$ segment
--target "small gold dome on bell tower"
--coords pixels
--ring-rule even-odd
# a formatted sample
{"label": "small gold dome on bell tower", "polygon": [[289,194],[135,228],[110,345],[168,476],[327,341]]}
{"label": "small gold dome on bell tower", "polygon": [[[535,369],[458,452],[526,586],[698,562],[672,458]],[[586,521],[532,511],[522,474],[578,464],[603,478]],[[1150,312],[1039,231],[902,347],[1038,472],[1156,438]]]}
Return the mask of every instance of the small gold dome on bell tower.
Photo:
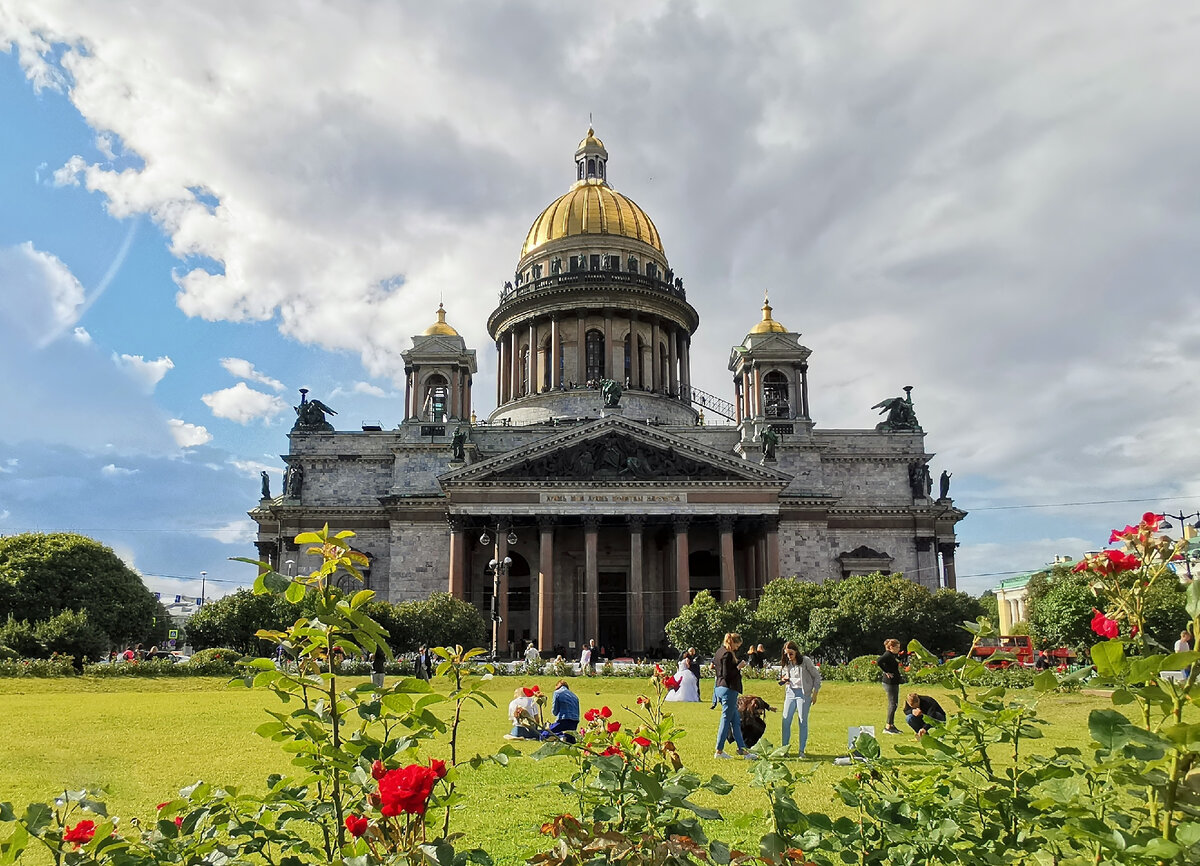
{"label": "small gold dome on bell tower", "polygon": [[787,328],[777,321],[772,318],[772,308],[769,302],[769,297],[765,292],[764,297],[764,303],[762,307],[762,320],[753,327],[750,332],[752,334],[775,333],[788,333]]}
{"label": "small gold dome on bell tower", "polygon": [[443,306],[440,302],[437,314],[437,321],[426,329],[423,333],[423,336],[441,335],[446,336],[459,336],[458,332],[452,327],[446,323],[446,313]]}

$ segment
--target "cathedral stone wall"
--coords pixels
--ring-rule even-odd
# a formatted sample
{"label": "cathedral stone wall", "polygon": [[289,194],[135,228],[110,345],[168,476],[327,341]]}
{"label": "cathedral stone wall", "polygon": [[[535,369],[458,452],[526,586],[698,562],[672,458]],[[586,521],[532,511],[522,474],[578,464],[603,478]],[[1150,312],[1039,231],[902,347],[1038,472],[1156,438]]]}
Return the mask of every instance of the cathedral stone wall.
{"label": "cathedral stone wall", "polygon": [[835,560],[831,560],[828,532],[824,522],[807,522],[781,521],[779,527],[779,576],[784,577],[796,577],[801,580],[821,582],[840,578],[840,568]]}
{"label": "cathedral stone wall", "polygon": [[449,556],[449,527],[444,523],[438,525],[425,522],[413,522],[397,519],[392,521],[390,536],[390,549],[391,571],[387,598],[393,603],[427,598],[432,592],[444,592],[448,590]]}

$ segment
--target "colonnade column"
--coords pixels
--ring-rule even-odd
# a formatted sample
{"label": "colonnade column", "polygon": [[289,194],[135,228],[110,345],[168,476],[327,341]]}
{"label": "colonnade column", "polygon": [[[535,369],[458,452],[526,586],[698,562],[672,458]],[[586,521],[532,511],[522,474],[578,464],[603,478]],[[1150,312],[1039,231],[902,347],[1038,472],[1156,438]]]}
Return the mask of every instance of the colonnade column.
{"label": "colonnade column", "polygon": [[651,390],[657,392],[662,389],[661,374],[661,366],[659,358],[659,348],[660,332],[658,318],[652,319],[651,334],[651,373],[650,382]]}
{"label": "colonnade column", "polygon": [[684,389],[689,392],[688,395],[690,400],[690,336],[685,332],[681,332],[680,338],[681,360],[680,371],[681,383]]}
{"label": "colonnade column", "polygon": [[539,544],[538,624],[537,631],[537,640],[539,648],[545,651],[554,645],[553,625],[554,603],[553,599],[554,569],[554,518],[540,518],[539,523],[540,536]]}
{"label": "colonnade column", "polygon": [[562,383],[561,378],[561,371],[562,367],[561,358],[562,349],[560,339],[559,321],[556,314],[551,320],[550,347],[550,386],[552,390],[559,388]]}
{"label": "colonnade column", "polygon": [[678,368],[678,355],[677,346],[678,330],[673,326],[668,326],[667,332],[668,342],[668,393],[672,395],[678,395],[679,391]]}
{"label": "colonnade column", "polygon": [[771,515],[765,518],[766,522],[765,581],[769,582],[780,577],[779,536],[778,538],[779,520],[778,516]]}
{"label": "colonnade column", "polygon": [[515,326],[510,330],[509,337],[510,345],[509,358],[510,400],[515,399],[520,396],[519,385],[519,369],[520,367],[518,349],[517,330]]}
{"label": "colonnade column", "polygon": [[448,420],[460,417],[459,413],[460,397],[460,383],[461,375],[456,371],[451,371],[450,376],[450,390],[448,404],[446,407],[446,413]]}
{"label": "colonnade column", "polygon": [[407,421],[410,417],[412,381],[413,376],[411,367],[405,369],[406,376],[404,410],[404,416],[403,420]]}
{"label": "colonnade column", "polygon": [[537,377],[537,360],[539,347],[536,336],[536,325],[534,319],[529,322],[529,335],[528,368],[527,372],[528,378],[528,382],[527,395],[535,394],[539,392],[539,381]]}
{"label": "colonnade column", "polygon": [[730,515],[721,515],[718,519],[720,535],[720,567],[722,590],[722,601],[728,603],[736,598],[736,577],[733,538],[733,530],[734,518]]}
{"label": "colonnade column", "polygon": [[641,389],[641,351],[639,347],[639,339],[638,328],[639,318],[637,312],[631,313],[629,342],[630,352],[630,383],[632,388]]}
{"label": "colonnade column", "polygon": [[809,403],[808,382],[807,374],[808,370],[808,364],[806,360],[800,364],[801,382],[801,404],[804,419],[810,419]]}
{"label": "colonnade column", "polygon": [[452,515],[448,520],[450,531],[450,552],[448,593],[455,598],[464,599],[465,593],[466,555],[465,534],[461,518]]}
{"label": "colonnade column", "polygon": [[604,310],[604,335],[605,353],[602,376],[616,380],[618,377],[615,371],[615,348],[613,344],[612,333],[612,310]]}
{"label": "colonnade column", "polygon": [[767,574],[766,563],[766,550],[767,546],[764,527],[760,526],[756,532],[756,539],[753,546],[753,554],[755,562],[755,569],[758,591],[761,598],[761,590],[770,579]]}
{"label": "colonnade column", "polygon": [[584,517],[585,541],[585,617],[586,633],[583,637],[584,643],[592,639],[599,639],[598,596],[598,537],[599,517]]}
{"label": "colonnade column", "polygon": [[587,378],[586,357],[586,329],[585,312],[579,311],[577,319],[577,362],[576,383],[581,385],[586,382]]}
{"label": "colonnade column", "polygon": [[943,577],[942,587],[956,591],[955,550],[957,544],[954,542],[943,542],[938,544],[938,549],[942,555]]}
{"label": "colonnade column", "polygon": [[631,517],[629,522],[630,536],[630,574],[628,615],[629,619],[629,646],[639,653],[645,649],[644,628],[645,615],[643,565],[643,538],[644,518],[640,515]]}
{"label": "colonnade column", "polygon": [[689,519],[685,517],[676,517],[673,522],[675,537],[676,592],[677,610],[681,609],[691,602],[689,559],[690,551],[688,533],[688,527]]}

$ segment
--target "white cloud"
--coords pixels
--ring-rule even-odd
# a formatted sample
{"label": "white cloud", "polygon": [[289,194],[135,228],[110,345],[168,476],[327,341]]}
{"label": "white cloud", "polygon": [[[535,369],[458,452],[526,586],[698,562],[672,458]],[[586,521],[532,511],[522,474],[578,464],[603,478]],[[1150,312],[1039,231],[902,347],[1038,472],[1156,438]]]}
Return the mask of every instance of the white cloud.
{"label": "white cloud", "polygon": [[233,376],[262,384],[277,391],[282,391],[285,387],[283,383],[258,371],[252,363],[243,359],[229,357],[222,358],[220,362],[223,368]]}
{"label": "white cloud", "polygon": [[0,304],[10,310],[20,310],[20,314],[10,318],[25,330],[27,337],[40,347],[51,341],[66,328],[75,323],[85,302],[84,288],[65,263],[52,254],[35,249],[32,243],[27,241],[18,245],[0,248]]}
{"label": "white cloud", "polygon": [[78,326],[73,329],[72,336],[76,341],[84,345],[90,345],[93,341],[89,332],[81,326]]}
{"label": "white cloud", "polygon": [[62,166],[53,172],[52,179],[54,187],[79,186],[79,178],[85,171],[87,167],[86,161],[80,155],[74,155]]}
{"label": "white cloud", "polygon": [[122,467],[111,464],[107,464],[101,468],[101,473],[108,477],[128,477],[136,474],[141,470]]}
{"label": "white cloud", "polygon": [[4,510],[0,510],[0,520],[6,520],[10,516],[11,512],[5,508]]}
{"label": "white cloud", "polygon": [[203,395],[201,399],[211,410],[216,417],[230,420],[243,425],[259,420],[266,422],[276,417],[290,408],[286,402],[277,396],[268,394],[251,389],[242,381],[232,387]]}
{"label": "white cloud", "polygon": [[339,386],[329,393],[331,398],[350,394],[356,394],[379,398],[385,398],[392,396],[384,389],[372,383],[362,381],[358,381],[348,388]]}
{"label": "white cloud", "polygon": [[198,534],[205,537],[211,538],[222,543],[248,549],[252,544],[257,533],[257,525],[247,517],[242,519],[231,521],[212,529],[200,530]]}
{"label": "white cloud", "polygon": [[230,459],[229,463],[240,472],[246,475],[254,477],[258,477],[262,471],[266,471],[270,474],[281,474],[283,470],[279,464],[272,464],[251,460]]}
{"label": "white cloud", "polygon": [[171,434],[181,448],[188,448],[203,445],[212,441],[213,436],[204,426],[192,424],[179,419],[169,419],[167,423]]}
{"label": "white cloud", "polygon": [[146,360],[140,355],[118,354],[114,352],[112,356],[113,363],[123,372],[139,385],[146,394],[152,393],[157,385],[170,370],[174,368],[174,364],[169,357],[163,356],[151,361]]}

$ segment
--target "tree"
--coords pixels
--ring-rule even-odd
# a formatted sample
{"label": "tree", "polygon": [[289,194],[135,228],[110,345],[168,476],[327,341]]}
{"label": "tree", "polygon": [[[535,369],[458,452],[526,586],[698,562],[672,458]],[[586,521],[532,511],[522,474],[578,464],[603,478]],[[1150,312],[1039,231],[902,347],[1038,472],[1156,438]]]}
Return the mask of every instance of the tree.
{"label": "tree", "polygon": [[145,640],[151,632],[157,607],[156,599],[143,583],[140,576],[126,565],[111,549],[92,539],[73,533],[28,533],[0,539],[0,617],[12,616],[35,623],[46,621],[64,611],[87,611],[89,623],[113,643],[127,643]]}
{"label": "tree", "polygon": [[757,630],[772,654],[781,649],[784,642],[790,640],[796,642],[803,652],[814,653],[837,627],[829,612],[835,610],[835,601],[829,589],[823,584],[786,578],[770,581],[763,589],[756,613]]}
{"label": "tree", "polygon": [[252,590],[245,588],[206,604],[187,621],[187,633],[194,648],[228,647],[250,654],[266,651],[267,642],[261,642],[255,635],[259,629],[282,630],[291,625],[304,614],[303,605],[290,603],[285,599],[268,595],[255,595]]}
{"label": "tree", "polygon": [[708,590],[701,590],[690,603],[681,609],[678,616],[666,624],[665,630],[672,646],[681,652],[694,645],[701,654],[714,652],[720,646],[725,633],[734,632],[741,634],[745,643],[752,643],[758,634],[751,605],[748,599],[742,598],[720,604]]}
{"label": "tree", "polygon": [[393,651],[405,651],[415,649],[420,645],[433,646],[462,646],[466,648],[481,646],[487,641],[490,627],[475,606],[448,593],[438,592],[430,595],[428,599],[404,602],[398,605],[403,637],[412,642],[408,645],[397,646],[392,644]]}
{"label": "tree", "polygon": [[1080,650],[1095,642],[1097,636],[1091,631],[1090,624],[1097,602],[1091,587],[1091,580],[1087,575],[1074,573],[1068,566],[1056,565],[1047,570],[1034,575],[1027,586],[1033,588],[1027,597],[1028,619],[1031,633],[1037,645],[1051,648],[1068,647]]}
{"label": "tree", "polygon": [[35,636],[43,647],[47,656],[57,654],[71,656],[76,670],[82,671],[85,660],[97,661],[105,655],[108,645],[108,637],[91,623],[87,611],[71,611],[67,610],[39,624],[35,627]]}

